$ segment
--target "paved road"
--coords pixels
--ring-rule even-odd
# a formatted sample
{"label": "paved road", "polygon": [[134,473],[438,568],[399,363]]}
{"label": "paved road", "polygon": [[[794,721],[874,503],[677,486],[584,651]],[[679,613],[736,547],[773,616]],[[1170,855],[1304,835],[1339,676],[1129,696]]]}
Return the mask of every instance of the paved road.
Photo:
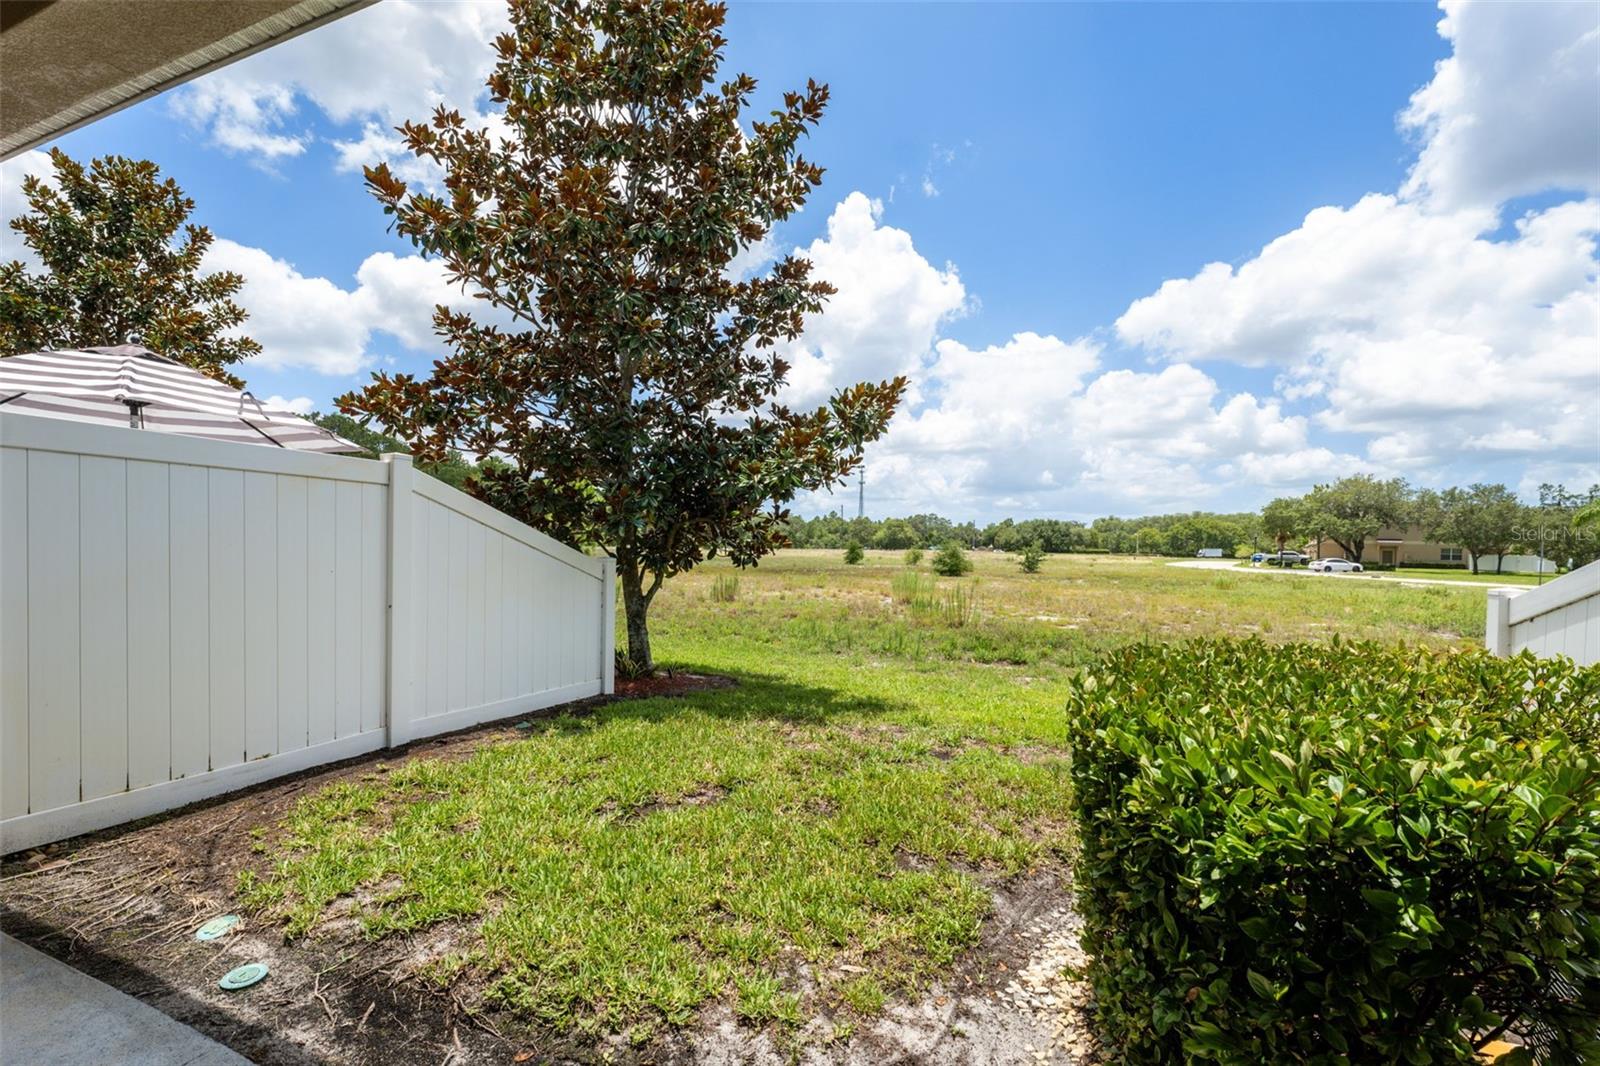
{"label": "paved road", "polygon": [[0,933],[0,1061],[19,1066],[83,1066],[87,1064],[118,1064],[122,1066],[249,1066],[246,1059],[148,1005]]}
{"label": "paved road", "polygon": [[1235,560],[1192,559],[1171,562],[1167,565],[1190,569],[1223,570],[1238,573],[1325,578],[1407,585],[1439,585],[1474,588],[1487,590],[1504,588],[1518,590],[1534,587],[1518,583],[1496,583],[1427,578],[1397,577],[1388,574],[1350,573],[1321,574],[1304,568],[1286,568],[1271,566],[1238,566]]}

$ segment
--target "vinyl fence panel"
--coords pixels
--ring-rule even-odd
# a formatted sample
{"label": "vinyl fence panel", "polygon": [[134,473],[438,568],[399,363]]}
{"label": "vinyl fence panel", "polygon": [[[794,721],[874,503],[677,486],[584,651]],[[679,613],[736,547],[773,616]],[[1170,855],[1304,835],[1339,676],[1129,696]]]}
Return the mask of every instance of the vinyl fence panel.
{"label": "vinyl fence panel", "polygon": [[0,851],[6,852],[105,827],[350,756],[612,690],[614,566],[559,543],[414,470],[404,455],[376,462],[0,413]]}
{"label": "vinyl fence panel", "polygon": [[611,561],[586,555],[509,518],[468,495],[430,478],[417,477],[410,505],[414,518],[410,524],[412,561],[407,575],[413,600],[409,646],[417,652],[407,663],[397,665],[396,683],[412,691],[411,736],[439,733],[610,691],[608,679],[612,650],[606,605],[613,604]]}
{"label": "vinyl fence panel", "polygon": [[128,661],[128,789],[136,789],[171,780],[172,761],[172,681],[170,469],[167,464],[138,461],[127,461],[127,557],[137,564],[127,571]]}
{"label": "vinyl fence panel", "polygon": [[80,571],[80,637],[83,649],[99,649],[91,669],[80,670],[82,798],[93,799],[123,791],[128,787],[129,692],[128,679],[128,609],[126,460],[85,455],[79,459]]}
{"label": "vinyl fence panel", "polygon": [[28,452],[0,447],[0,822],[26,814],[30,808],[29,695],[28,570],[30,561],[28,534]]}
{"label": "vinyl fence panel", "polygon": [[1489,597],[1485,644],[1497,655],[1513,655],[1526,650],[1540,657],[1564,655],[1583,665],[1600,663],[1600,562],[1594,562],[1560,577],[1543,586],[1526,590],[1492,590]]}

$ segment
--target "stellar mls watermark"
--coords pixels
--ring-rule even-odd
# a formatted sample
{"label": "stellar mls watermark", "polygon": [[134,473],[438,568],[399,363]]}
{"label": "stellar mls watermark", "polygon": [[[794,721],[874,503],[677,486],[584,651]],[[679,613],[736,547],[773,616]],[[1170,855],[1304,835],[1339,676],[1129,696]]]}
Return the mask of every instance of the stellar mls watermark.
{"label": "stellar mls watermark", "polygon": [[1569,543],[1576,542],[1589,543],[1600,541],[1600,525],[1592,525],[1576,529],[1572,528],[1569,520],[1563,516],[1544,524],[1512,526],[1511,539],[1516,543],[1530,546],[1543,540],[1547,544]]}

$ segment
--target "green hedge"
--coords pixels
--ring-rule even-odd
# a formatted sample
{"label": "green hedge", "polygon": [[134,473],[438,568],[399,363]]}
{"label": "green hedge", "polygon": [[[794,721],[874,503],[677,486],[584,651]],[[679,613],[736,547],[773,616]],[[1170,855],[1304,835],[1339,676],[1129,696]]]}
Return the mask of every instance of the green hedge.
{"label": "green hedge", "polygon": [[1600,754],[1600,669],[1555,662],[1352,643],[1274,646],[1253,640],[1133,646],[1109,654],[1075,681],[1069,701],[1080,839],[1077,878],[1102,1032],[1114,1062],[1411,1063],[1470,1061],[1479,1037],[1507,1023],[1515,1031],[1559,1034],[1546,1063],[1600,1063]]}

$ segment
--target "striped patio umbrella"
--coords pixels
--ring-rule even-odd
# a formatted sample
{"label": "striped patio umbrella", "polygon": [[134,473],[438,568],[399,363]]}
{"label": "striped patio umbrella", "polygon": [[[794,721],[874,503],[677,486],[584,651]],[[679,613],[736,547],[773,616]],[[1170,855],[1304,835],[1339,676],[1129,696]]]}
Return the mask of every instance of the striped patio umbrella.
{"label": "striped patio umbrella", "polygon": [[290,412],[268,410],[247,391],[233,389],[192,368],[137,345],[38,352],[0,358],[0,411],[127,427],[239,443],[249,443],[311,452],[348,453],[363,449]]}

